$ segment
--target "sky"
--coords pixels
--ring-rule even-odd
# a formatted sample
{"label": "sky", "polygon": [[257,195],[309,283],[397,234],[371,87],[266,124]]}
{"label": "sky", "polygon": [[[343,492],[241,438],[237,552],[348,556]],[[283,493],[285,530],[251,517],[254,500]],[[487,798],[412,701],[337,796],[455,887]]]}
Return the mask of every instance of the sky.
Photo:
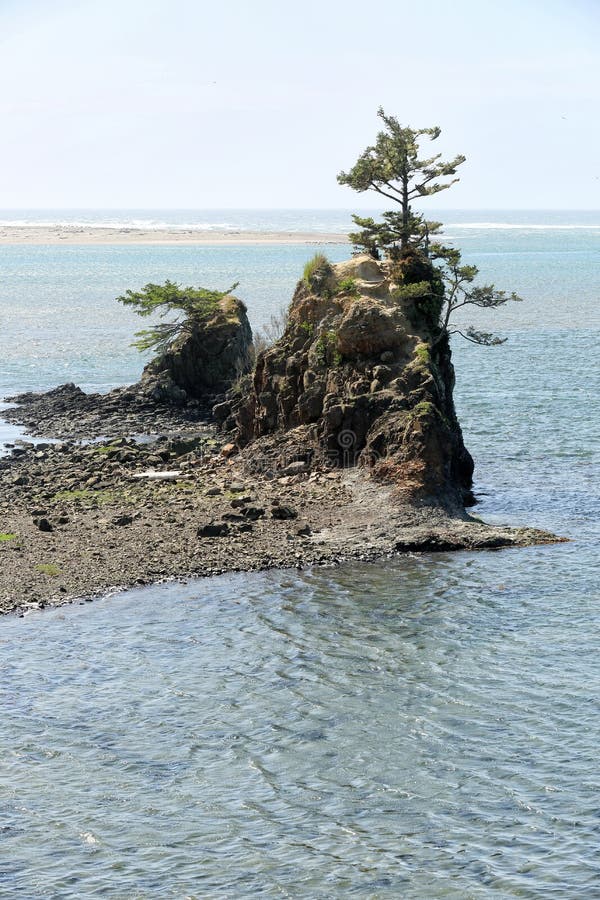
{"label": "sky", "polygon": [[515,208],[600,209],[600,0],[380,0],[375,5],[351,0],[218,0],[0,0],[0,101],[2,128],[0,143],[0,208],[362,208],[378,206],[376,195],[357,194],[335,182],[338,171],[348,169],[377,134],[379,105],[410,127],[440,126],[443,134],[433,146],[447,157],[465,153],[460,183],[433,198],[435,208]]}

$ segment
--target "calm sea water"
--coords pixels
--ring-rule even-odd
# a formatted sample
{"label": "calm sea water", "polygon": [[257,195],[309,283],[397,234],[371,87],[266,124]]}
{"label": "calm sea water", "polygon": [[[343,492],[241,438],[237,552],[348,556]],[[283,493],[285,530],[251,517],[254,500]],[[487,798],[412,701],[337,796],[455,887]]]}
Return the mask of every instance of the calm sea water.
{"label": "calm sea water", "polygon": [[[130,591],[95,603],[1,621],[0,654],[3,724],[0,751],[0,897],[166,897],[565,898],[600,896],[600,779],[597,760],[600,738],[600,490],[599,228],[600,215],[539,213],[527,221],[507,212],[478,214],[448,232],[487,279],[525,296],[527,301],[477,321],[509,336],[508,344],[491,350],[456,343],[457,403],[467,445],[475,456],[479,514],[488,520],[539,525],[573,538],[570,544],[495,553],[406,556],[385,564],[231,577]],[[0,394],[72,380],[99,390],[137,377],[143,363],[128,347],[136,319],[112,301],[124,288],[163,278],[219,286],[238,278],[255,325],[288,300],[299,271],[315,247],[68,247],[0,247]],[[333,260],[347,255],[346,247],[326,248]]]}

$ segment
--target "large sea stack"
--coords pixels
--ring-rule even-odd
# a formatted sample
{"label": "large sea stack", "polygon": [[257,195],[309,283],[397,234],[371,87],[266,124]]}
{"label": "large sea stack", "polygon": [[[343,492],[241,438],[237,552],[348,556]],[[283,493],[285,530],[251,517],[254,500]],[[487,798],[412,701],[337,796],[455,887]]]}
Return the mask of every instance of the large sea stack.
{"label": "large sea stack", "polygon": [[465,447],[453,402],[454,373],[448,339],[437,327],[436,298],[439,294],[435,271],[422,255],[408,255],[394,263],[377,261],[366,254],[332,266],[323,259],[296,287],[282,338],[258,356],[252,381],[243,395],[217,407],[214,413],[234,435],[239,448],[249,447],[246,459],[284,469],[295,462],[311,465],[318,461],[334,467],[362,466],[375,478],[391,482],[406,501],[434,503],[455,510],[471,503],[472,459]]}

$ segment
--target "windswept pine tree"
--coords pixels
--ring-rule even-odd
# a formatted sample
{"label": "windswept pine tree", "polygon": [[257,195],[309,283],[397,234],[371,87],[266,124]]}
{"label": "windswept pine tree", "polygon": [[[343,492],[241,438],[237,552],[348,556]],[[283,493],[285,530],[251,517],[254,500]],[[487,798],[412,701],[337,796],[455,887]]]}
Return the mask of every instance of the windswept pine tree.
{"label": "windswept pine tree", "polygon": [[372,190],[400,205],[400,211],[384,212],[382,223],[376,223],[373,218],[354,215],[353,220],[362,230],[348,235],[355,246],[378,257],[382,250],[392,255],[397,244],[402,252],[410,247],[428,246],[430,236],[439,231],[441,223],[424,220],[423,216],[413,213],[411,204],[415,199],[433,195],[449,188],[458,178],[442,181],[456,174],[456,169],[467,159],[461,154],[450,161],[442,162],[440,153],[425,159],[419,159],[419,140],[423,136],[435,141],[441,133],[440,127],[416,129],[401,126],[395,117],[386,115],[383,109],[379,107],[378,114],[386,128],[378,133],[375,144],[366,148],[349,172],[340,172],[338,182],[360,192]]}
{"label": "windswept pine tree", "polygon": [[359,192],[372,191],[398,204],[399,209],[383,212],[381,221],[377,222],[371,217],[353,216],[353,221],[361,230],[348,234],[357,252],[368,252],[375,260],[385,256],[395,269],[398,299],[412,300],[415,308],[425,319],[438,341],[451,334],[458,334],[475,343],[490,345],[502,344],[504,339],[469,326],[461,328],[451,327],[451,319],[457,310],[469,305],[493,309],[509,301],[520,301],[520,296],[495,289],[494,285],[474,285],[479,272],[476,266],[463,264],[459,250],[430,240],[443,228],[441,223],[429,220],[412,208],[413,202],[446,190],[459,180],[455,171],[467,159],[461,153],[448,161],[443,161],[440,153],[424,158],[419,157],[421,138],[436,140],[441,132],[439,127],[414,129],[400,125],[397,119],[379,108],[378,115],[385,127],[377,136],[374,144],[366,148],[351,169],[338,175],[338,182]]}
{"label": "windswept pine tree", "polygon": [[141,351],[152,350],[161,353],[168,349],[182,333],[190,333],[199,325],[214,315],[220,302],[231,295],[240,283],[236,282],[224,291],[220,291],[201,287],[183,287],[169,280],[162,285],[149,283],[140,291],[127,290],[124,295],[117,297],[117,301],[133,308],[139,316],[145,317],[157,314],[161,319],[169,314],[173,317],[171,321],[157,323],[136,333],[136,340],[133,345]]}

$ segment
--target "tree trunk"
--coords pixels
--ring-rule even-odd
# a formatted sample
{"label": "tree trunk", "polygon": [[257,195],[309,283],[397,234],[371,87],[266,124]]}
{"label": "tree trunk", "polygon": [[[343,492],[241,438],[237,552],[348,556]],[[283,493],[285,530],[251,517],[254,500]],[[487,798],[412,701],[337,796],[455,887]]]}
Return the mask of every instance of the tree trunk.
{"label": "tree trunk", "polygon": [[401,244],[401,248],[404,252],[408,246],[409,240],[409,209],[408,186],[408,175],[404,173],[402,180],[402,214],[403,224]]}

